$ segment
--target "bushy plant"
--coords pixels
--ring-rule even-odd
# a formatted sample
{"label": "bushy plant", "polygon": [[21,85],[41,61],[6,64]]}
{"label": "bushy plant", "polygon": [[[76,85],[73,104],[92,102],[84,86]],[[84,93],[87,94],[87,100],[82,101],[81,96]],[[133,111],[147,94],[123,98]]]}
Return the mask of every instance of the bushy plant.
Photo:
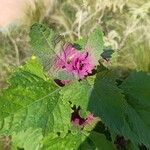
{"label": "bushy plant", "polygon": [[62,149],[60,150],[81,149],[85,150],[88,149],[110,150],[121,149],[134,150],[150,148],[150,123],[149,119],[150,109],[150,91],[150,77],[149,73],[143,71],[131,70],[124,75],[118,73],[118,69],[111,65],[115,55],[110,53],[110,50],[104,50],[104,46],[103,33],[101,29],[97,28],[87,36],[74,41],[71,43],[45,25],[36,23],[31,27],[30,36],[30,41],[33,51],[33,56],[27,63],[14,71],[9,80],[9,87],[1,91],[0,98],[0,123],[1,147],[10,147],[15,150],[19,149],[32,150],[38,149],[49,150]]}

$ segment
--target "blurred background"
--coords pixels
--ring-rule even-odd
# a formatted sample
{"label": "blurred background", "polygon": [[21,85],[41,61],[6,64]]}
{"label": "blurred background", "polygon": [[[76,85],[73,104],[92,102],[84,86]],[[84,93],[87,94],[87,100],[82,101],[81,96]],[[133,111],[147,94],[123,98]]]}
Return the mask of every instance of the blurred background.
{"label": "blurred background", "polygon": [[150,0],[6,0],[0,0],[0,88],[5,87],[7,78],[16,67],[25,63],[27,59],[31,57],[31,48],[29,42],[29,33],[30,27],[33,23],[38,22],[46,23],[50,27],[62,35],[70,41],[73,41],[86,35],[93,31],[98,26],[102,28],[104,33],[105,48],[109,48],[115,51],[113,55],[112,65],[116,67],[120,67],[122,66],[131,69],[150,71]]}

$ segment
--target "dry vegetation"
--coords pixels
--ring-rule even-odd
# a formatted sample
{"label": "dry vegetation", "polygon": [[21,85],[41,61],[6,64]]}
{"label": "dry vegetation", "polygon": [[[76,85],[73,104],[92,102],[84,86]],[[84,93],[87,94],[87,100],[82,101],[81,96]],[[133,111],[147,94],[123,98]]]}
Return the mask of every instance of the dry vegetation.
{"label": "dry vegetation", "polygon": [[5,80],[12,70],[12,69],[21,64],[25,62],[30,55],[29,36],[28,38],[29,27],[32,23],[37,21],[46,23],[55,30],[66,37],[72,41],[85,35],[91,32],[98,26],[99,26],[103,29],[105,37],[105,46],[110,47],[116,51],[118,55],[114,54],[114,58],[113,65],[118,66],[122,66],[133,69],[141,70],[150,71],[150,34],[149,36],[150,28],[150,2],[147,0],[139,0],[141,1],[133,0],[97,0],[93,1],[89,0],[57,0],[51,1],[49,5],[46,5],[40,2],[36,2],[34,8],[28,7],[25,19],[20,27],[12,28],[4,31],[4,29],[0,34],[0,86],[2,87],[6,84]]}

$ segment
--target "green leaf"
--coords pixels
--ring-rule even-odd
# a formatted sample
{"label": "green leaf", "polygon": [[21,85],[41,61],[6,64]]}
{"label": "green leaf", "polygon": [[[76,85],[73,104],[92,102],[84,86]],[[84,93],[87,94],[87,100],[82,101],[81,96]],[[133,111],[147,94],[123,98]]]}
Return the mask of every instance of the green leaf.
{"label": "green leaf", "polygon": [[98,61],[100,58],[100,56],[103,52],[104,43],[103,40],[103,33],[100,28],[96,28],[98,29],[95,29],[95,31],[91,33],[88,39],[86,47],[88,50],[90,47],[93,57],[94,55],[95,61],[99,62]]}
{"label": "green leaf", "polygon": [[28,61],[28,65],[23,66],[23,70],[31,73],[45,80],[46,80],[46,77],[44,72],[43,71],[43,67],[38,58],[34,56],[32,56],[31,60]]}
{"label": "green leaf", "polygon": [[107,59],[113,58],[112,57],[112,56],[114,52],[114,50],[107,48],[109,49],[104,49],[103,53],[101,54],[102,58]]}
{"label": "green leaf", "polygon": [[77,39],[74,43],[74,47],[75,46],[77,50],[84,50],[87,42],[87,38],[79,38],[81,39]]}
{"label": "green leaf", "polygon": [[10,149],[15,150],[21,149],[30,150],[39,150],[42,145],[41,144],[41,140],[43,139],[42,130],[40,129],[34,129],[30,128],[25,131],[21,131],[18,133],[17,134],[15,133],[12,134],[12,148]]}
{"label": "green leaf", "polygon": [[72,75],[74,74],[69,73],[64,70],[60,71],[59,70],[57,77],[59,80],[74,80],[76,78]]}
{"label": "green leaf", "polygon": [[150,112],[150,76],[148,73],[142,72],[132,72],[129,76],[123,83],[120,87],[123,89],[125,94],[127,98],[127,102],[128,104],[126,114],[126,128],[124,128],[125,135],[132,140],[137,143],[142,143],[149,147],[150,147],[150,118],[149,120]]}
{"label": "green leaf", "polygon": [[90,111],[96,116],[100,117],[105,124],[116,133],[120,133],[123,125],[124,125],[124,101],[125,103],[124,97],[122,94],[122,92],[117,86],[115,82],[114,78],[112,74],[106,71],[103,72],[98,74],[96,79],[95,82],[93,89],[91,93],[88,109]]}
{"label": "green leaf", "polygon": [[[80,106],[83,111],[84,112],[86,111],[88,106],[90,93],[91,89],[91,86],[87,83],[89,82],[83,81],[79,82],[77,81],[73,83],[67,86],[66,86],[63,88],[62,89],[60,93],[62,96],[63,101],[66,102],[71,102],[73,105]],[[86,113],[82,113],[85,114],[86,114]]]}
{"label": "green leaf", "polygon": [[71,111],[72,111],[69,103],[67,103],[63,102],[62,97],[61,99],[61,95],[57,105],[55,107],[52,114],[51,115],[51,119],[50,117],[49,123],[52,124],[53,128],[52,132],[53,131],[55,133],[60,133],[61,136],[64,136],[68,131],[69,128],[70,130],[71,121],[70,123],[71,117]]}
{"label": "green leaf", "polygon": [[59,149],[63,150],[67,150],[74,149],[72,150],[84,149],[82,150],[86,149],[95,150],[96,148],[100,150],[115,150],[114,146],[108,141],[106,140],[105,136],[96,132],[91,132],[91,134],[87,133],[80,132],[76,133],[73,133],[75,134],[69,133],[63,138],[57,137],[53,137],[55,136],[50,135],[45,138],[43,142],[43,150],[54,150],[59,148]]}
{"label": "green leaf", "polygon": [[45,26],[47,25],[41,24],[36,23],[32,25],[30,32],[31,44],[35,53],[41,55],[47,55],[44,53],[48,53],[51,52],[54,48],[55,44],[54,46],[54,39],[56,35],[53,30],[49,29],[49,27]]}
{"label": "green leaf", "polygon": [[[64,131],[64,133],[68,131],[68,128],[70,124],[70,108],[69,104],[65,104],[59,97],[59,92],[60,88],[58,88],[54,82],[45,78],[41,78],[42,74],[42,67],[39,71],[34,70],[35,74],[33,74],[33,70],[30,74],[30,66],[34,67],[33,60],[31,66],[30,62],[13,74],[10,80],[10,85],[7,89],[2,92],[0,100],[0,133],[6,134],[10,134],[14,131],[18,132],[29,127],[38,128],[42,128],[43,134],[45,134],[48,132],[60,132]],[[35,62],[35,66],[37,66],[36,61]]]}
{"label": "green leaf", "polygon": [[59,38],[53,30],[46,26],[47,25],[41,24],[36,23],[32,25],[30,32],[30,37],[31,41],[30,42],[33,49],[34,54],[39,57],[41,62],[44,67],[45,70],[48,71],[50,76],[55,76],[51,74],[55,73],[52,71],[54,62],[57,54],[57,51],[60,51],[61,48],[59,44],[61,43],[57,41]]}
{"label": "green leaf", "polygon": [[139,149],[138,145],[136,145],[130,142],[126,147],[127,150],[139,150]]}
{"label": "green leaf", "polygon": [[106,140],[106,137],[104,135],[97,132],[92,131],[89,136],[89,137],[96,146],[98,149],[99,150],[115,150],[115,147],[110,141]]}
{"label": "green leaf", "polygon": [[[52,82],[54,81],[47,81],[37,76],[36,75],[24,70],[24,68],[21,68],[13,74],[12,75],[9,81],[10,83],[10,87],[2,92],[2,96],[0,102],[0,116],[1,118],[6,117],[21,109],[22,108],[26,107],[36,101],[44,98],[47,94],[52,92],[56,90],[57,88],[57,86]],[[28,63],[25,67],[25,70],[28,66]],[[29,65],[30,67],[30,64]]]}
{"label": "green leaf", "polygon": [[56,136],[57,137],[53,137],[51,134],[45,138],[44,137],[43,146],[43,150],[57,150],[58,148],[62,150],[67,150],[74,149],[72,150],[78,149],[78,148],[82,142],[83,142],[86,137],[85,137],[81,134],[75,134],[75,135],[70,133],[63,138]]}

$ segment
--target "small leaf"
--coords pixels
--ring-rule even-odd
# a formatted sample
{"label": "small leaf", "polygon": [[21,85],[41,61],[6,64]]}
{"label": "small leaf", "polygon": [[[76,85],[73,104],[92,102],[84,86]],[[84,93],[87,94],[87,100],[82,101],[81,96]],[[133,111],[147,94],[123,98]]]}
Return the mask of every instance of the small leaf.
{"label": "small leaf", "polygon": [[66,102],[70,102],[73,104],[71,105],[76,105],[77,107],[80,106],[83,111],[82,113],[85,114],[87,114],[83,112],[86,112],[88,105],[89,99],[91,88],[89,84],[85,81],[82,81],[80,82],[77,81],[69,85],[64,87],[61,91],[60,93],[62,96],[63,101]]}
{"label": "small leaf", "polygon": [[54,43],[54,39],[56,35],[55,34],[53,30],[49,29],[46,25],[42,24],[41,24],[36,23],[32,25],[30,32],[31,44],[35,53],[38,54],[44,55],[44,53],[48,53],[53,50],[55,45]]}
{"label": "small leaf", "polygon": [[78,50],[84,50],[87,42],[87,38],[81,38],[77,40],[76,40],[74,44],[74,47]]}
{"label": "small leaf", "polygon": [[98,29],[95,29],[95,31],[91,33],[88,39],[86,47],[88,50],[90,47],[93,56],[95,59],[96,62],[97,60],[97,63],[100,58],[100,56],[103,52],[104,43],[103,40],[103,33],[100,28],[96,28]]}
{"label": "small leaf", "polygon": [[108,59],[112,58],[112,54],[115,52],[111,49],[105,49],[101,55],[102,58],[104,59]]}
{"label": "small leaf", "polygon": [[39,57],[41,62],[44,67],[44,71],[45,69],[49,74],[52,78],[52,75],[54,78],[55,72],[52,70],[54,69],[53,67],[55,59],[58,54],[58,50],[59,51],[62,49],[61,44],[62,43],[58,40],[60,36],[56,35],[56,33],[51,29],[47,26],[43,24],[40,24],[36,23],[32,25],[30,32],[30,37],[31,41],[30,42],[33,49],[33,53],[37,56]]}

